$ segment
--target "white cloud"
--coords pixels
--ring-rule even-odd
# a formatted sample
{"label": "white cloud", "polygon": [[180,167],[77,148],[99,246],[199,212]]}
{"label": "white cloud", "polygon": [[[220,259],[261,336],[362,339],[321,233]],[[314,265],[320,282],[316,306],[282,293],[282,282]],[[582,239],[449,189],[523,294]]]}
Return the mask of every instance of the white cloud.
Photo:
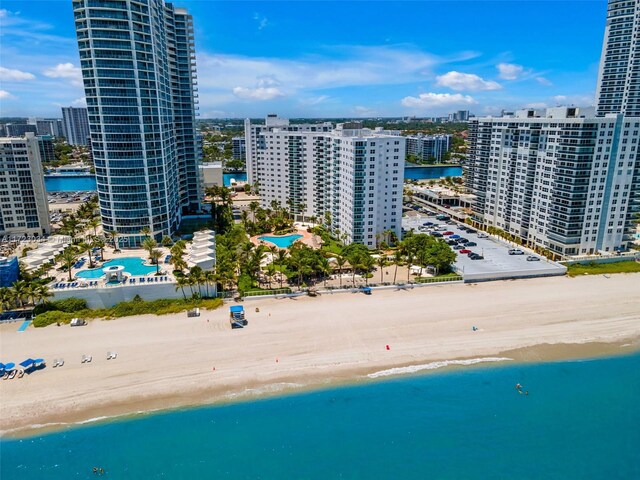
{"label": "white cloud", "polygon": [[557,95],[553,97],[553,99],[556,103],[561,104],[567,101],[567,96],[563,95]]}
{"label": "white cloud", "polygon": [[86,101],[86,97],[81,97],[71,102],[73,106],[86,107],[87,105]]}
{"label": "white cloud", "polygon": [[515,64],[501,63],[496,66],[499,72],[499,77],[505,80],[515,80],[519,78],[525,74],[525,70],[523,66]]}
{"label": "white cloud", "polygon": [[32,80],[36,78],[33,74],[15,69],[11,69],[3,67],[0,67],[0,80],[5,81],[15,81]]}
{"label": "white cloud", "polygon": [[434,108],[460,106],[473,105],[478,103],[474,98],[468,95],[443,93],[421,93],[418,97],[408,96],[403,98],[401,102],[403,106],[411,108]]}
{"label": "white cloud", "polygon": [[267,27],[268,23],[269,23],[267,17],[262,16],[258,13],[254,13],[253,18],[254,20],[258,22],[258,30],[262,30]]}
{"label": "white cloud", "polygon": [[548,105],[544,102],[533,102],[525,105],[525,108],[541,109],[548,108]]}
{"label": "white cloud", "polygon": [[9,92],[5,90],[0,90],[0,99],[15,99],[16,97],[14,96]]}
{"label": "white cloud", "polygon": [[451,71],[443,75],[436,77],[436,81],[437,85],[447,87],[456,91],[478,91],[497,90],[502,88],[501,85],[494,81],[483,80],[480,76],[473,74],[463,73],[455,71]]}
{"label": "white cloud", "polygon": [[71,63],[61,63],[54,67],[48,68],[43,71],[44,75],[51,78],[59,78],[70,79],[72,84],[77,85],[77,86],[82,85],[82,76],[81,69],[75,66]]}
{"label": "white cloud", "polygon": [[552,86],[553,84],[552,82],[544,77],[535,77],[535,80],[539,83],[544,86]]}
{"label": "white cloud", "polygon": [[307,106],[311,106],[318,105],[325,102],[330,98],[328,95],[320,95],[320,96],[305,98],[300,99],[299,102],[302,105]]}
{"label": "white cloud", "polygon": [[356,116],[363,117],[369,117],[376,116],[376,111],[368,107],[362,106],[354,106],[353,111]]}
{"label": "white cloud", "polygon": [[247,88],[238,86],[233,88],[233,94],[237,97],[242,99],[246,99],[263,101],[285,96],[285,94],[276,87],[267,87]]}
{"label": "white cloud", "polygon": [[9,12],[8,10],[4,9],[0,9],[0,18],[3,18],[8,16]]}

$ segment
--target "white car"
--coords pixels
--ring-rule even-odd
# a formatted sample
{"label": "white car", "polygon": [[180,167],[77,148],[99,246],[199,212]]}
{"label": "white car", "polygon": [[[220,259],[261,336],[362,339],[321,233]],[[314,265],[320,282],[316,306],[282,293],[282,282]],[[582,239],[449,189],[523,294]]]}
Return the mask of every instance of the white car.
{"label": "white car", "polygon": [[488,238],[488,234],[483,232],[478,232],[477,237],[480,238]]}

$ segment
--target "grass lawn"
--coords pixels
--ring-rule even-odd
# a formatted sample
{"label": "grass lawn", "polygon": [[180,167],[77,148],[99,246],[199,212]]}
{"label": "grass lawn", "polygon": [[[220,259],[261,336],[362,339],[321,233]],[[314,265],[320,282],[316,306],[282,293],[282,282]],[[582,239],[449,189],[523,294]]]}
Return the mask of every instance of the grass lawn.
{"label": "grass lawn", "polygon": [[569,265],[568,268],[567,275],[573,277],[573,276],[589,274],[602,274],[629,273],[640,272],[640,263],[633,261],[620,261],[622,262],[608,263],[599,263],[579,264]]}

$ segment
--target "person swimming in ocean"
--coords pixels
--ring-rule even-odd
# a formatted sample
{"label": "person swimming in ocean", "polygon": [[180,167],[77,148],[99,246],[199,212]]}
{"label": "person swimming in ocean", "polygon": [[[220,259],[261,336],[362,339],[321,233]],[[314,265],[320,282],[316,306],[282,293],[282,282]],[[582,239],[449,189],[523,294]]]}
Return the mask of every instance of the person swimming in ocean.
{"label": "person swimming in ocean", "polygon": [[515,387],[517,390],[521,390],[522,389],[522,385],[519,383],[517,383]]}

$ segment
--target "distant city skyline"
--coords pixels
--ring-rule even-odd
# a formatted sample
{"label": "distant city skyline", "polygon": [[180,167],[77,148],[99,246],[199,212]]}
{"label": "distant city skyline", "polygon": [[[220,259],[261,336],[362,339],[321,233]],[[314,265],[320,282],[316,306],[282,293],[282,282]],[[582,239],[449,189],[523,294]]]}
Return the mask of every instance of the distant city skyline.
{"label": "distant city skyline", "polygon": [[[555,2],[516,1],[329,2],[227,2],[185,0],[173,2],[176,7],[187,7],[194,17],[201,118],[258,118],[272,112],[291,117],[443,116],[461,108],[479,115],[499,114],[501,109],[554,106],[560,104],[593,105],[606,13],[606,0],[559,1]],[[61,106],[85,106],[71,1],[4,1],[0,14],[2,49],[0,53],[0,116],[59,117]],[[568,30],[566,18],[575,27]]]}

